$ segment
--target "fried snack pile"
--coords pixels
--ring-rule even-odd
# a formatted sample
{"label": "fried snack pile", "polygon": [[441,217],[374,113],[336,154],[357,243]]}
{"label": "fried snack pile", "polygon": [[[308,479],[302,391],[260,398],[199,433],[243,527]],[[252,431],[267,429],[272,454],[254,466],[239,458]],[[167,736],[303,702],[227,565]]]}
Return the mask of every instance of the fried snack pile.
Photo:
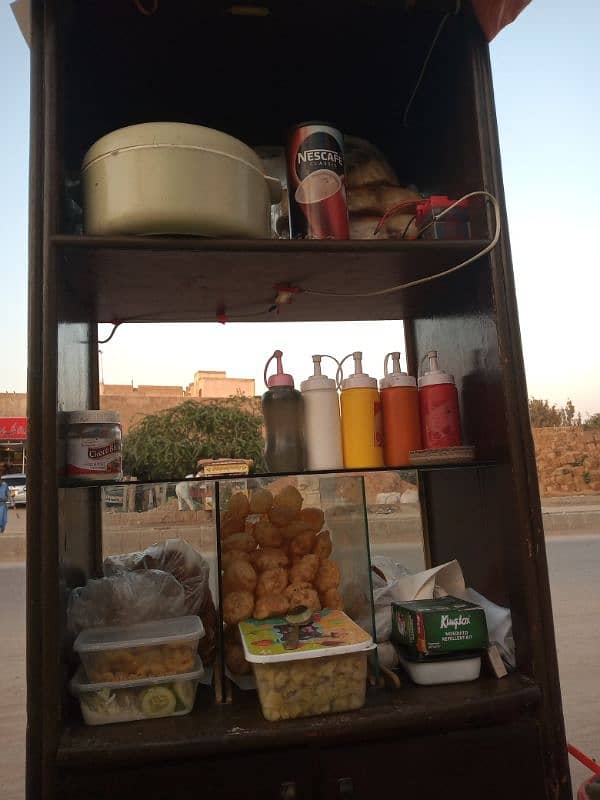
{"label": "fried snack pile", "polygon": [[195,649],[184,643],[175,643],[148,647],[136,647],[102,651],[95,653],[89,653],[84,656],[86,672],[90,681],[96,683],[120,681],[179,674],[190,672],[194,669]]}
{"label": "fried snack pile", "polygon": [[362,708],[365,696],[367,661],[363,654],[349,654],[304,660],[282,662],[275,664],[254,664],[254,670],[264,715],[267,720],[274,721]]}
{"label": "fried snack pile", "polygon": [[[249,498],[242,492],[233,493],[227,508],[221,516],[223,583],[223,612],[225,624],[232,626],[250,617],[261,619],[285,615],[290,607],[305,605],[315,612],[325,608],[343,610],[343,601],[339,591],[340,573],[338,565],[331,559],[332,543],[329,531],[323,530],[324,514],[320,508],[302,508],[303,498],[298,490],[290,484],[275,495],[263,488],[254,490]],[[231,672],[242,675],[232,667],[239,665],[238,651],[228,660],[226,646],[226,659]],[[233,652],[232,643],[228,649]]]}

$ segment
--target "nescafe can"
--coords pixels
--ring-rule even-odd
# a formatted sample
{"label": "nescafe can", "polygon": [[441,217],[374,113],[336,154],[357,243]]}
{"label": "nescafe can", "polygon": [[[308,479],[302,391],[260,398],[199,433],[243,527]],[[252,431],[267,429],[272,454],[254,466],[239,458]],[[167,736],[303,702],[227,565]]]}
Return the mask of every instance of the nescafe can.
{"label": "nescafe can", "polygon": [[349,239],[349,229],[345,179],[343,141],[341,132],[327,123],[319,122],[308,122],[297,125],[289,131],[287,140],[286,155],[288,182],[288,197],[291,238],[326,239]]}

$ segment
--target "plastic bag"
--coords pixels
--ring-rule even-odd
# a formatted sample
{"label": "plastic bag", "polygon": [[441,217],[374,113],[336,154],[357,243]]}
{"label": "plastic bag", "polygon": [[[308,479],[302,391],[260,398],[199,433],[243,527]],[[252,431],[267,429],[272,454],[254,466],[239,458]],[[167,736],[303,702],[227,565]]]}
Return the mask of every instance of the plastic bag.
{"label": "plastic bag", "polygon": [[347,186],[351,188],[374,184],[383,184],[394,185],[398,184],[397,176],[384,155],[376,146],[364,139],[352,136],[344,136],[345,169]]}
{"label": "plastic bag", "polygon": [[117,575],[127,572],[136,572],[144,570],[160,570],[169,573],[179,581],[184,591],[184,614],[198,615],[201,619],[205,630],[205,636],[200,640],[199,651],[204,664],[212,664],[215,656],[217,625],[217,616],[209,584],[209,564],[198,551],[183,539],[167,539],[165,542],[151,546],[142,552],[107,557],[104,562],[104,572],[106,576]]}
{"label": "plastic bag", "polygon": [[185,597],[182,585],[171,575],[164,571],[154,569],[139,573],[123,573],[104,578],[88,580],[85,586],[74,589],[70,594],[68,608],[68,625],[74,636],[86,628],[109,625],[128,625],[153,620],[181,616],[185,614]]}

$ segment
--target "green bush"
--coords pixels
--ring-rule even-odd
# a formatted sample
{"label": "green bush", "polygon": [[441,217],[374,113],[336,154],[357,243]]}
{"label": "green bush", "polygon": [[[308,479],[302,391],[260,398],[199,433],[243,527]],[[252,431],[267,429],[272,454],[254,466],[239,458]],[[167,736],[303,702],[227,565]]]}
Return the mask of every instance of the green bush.
{"label": "green bush", "polygon": [[143,418],[133,426],[125,438],[123,448],[124,470],[126,474],[137,476],[141,480],[160,480],[177,479],[195,471],[197,461],[202,458],[245,458],[254,460],[256,468],[260,470],[264,468],[262,428],[263,422],[261,415],[252,410],[246,398],[235,397],[206,403],[188,400],[177,406]]}

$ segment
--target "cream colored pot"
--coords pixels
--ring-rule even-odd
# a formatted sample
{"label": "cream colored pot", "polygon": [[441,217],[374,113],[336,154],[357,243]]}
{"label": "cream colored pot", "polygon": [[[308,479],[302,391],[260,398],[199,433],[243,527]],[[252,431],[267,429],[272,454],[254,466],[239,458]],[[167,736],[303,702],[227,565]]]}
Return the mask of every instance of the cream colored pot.
{"label": "cream colored pot", "polygon": [[185,234],[219,237],[270,238],[270,224],[270,205],[279,201],[281,194],[280,181],[264,175],[260,159],[253,150],[235,138],[213,129],[189,124],[159,122],[135,125],[117,130],[99,139],[86,153],[82,167],[85,233],[95,235],[148,234]]}

